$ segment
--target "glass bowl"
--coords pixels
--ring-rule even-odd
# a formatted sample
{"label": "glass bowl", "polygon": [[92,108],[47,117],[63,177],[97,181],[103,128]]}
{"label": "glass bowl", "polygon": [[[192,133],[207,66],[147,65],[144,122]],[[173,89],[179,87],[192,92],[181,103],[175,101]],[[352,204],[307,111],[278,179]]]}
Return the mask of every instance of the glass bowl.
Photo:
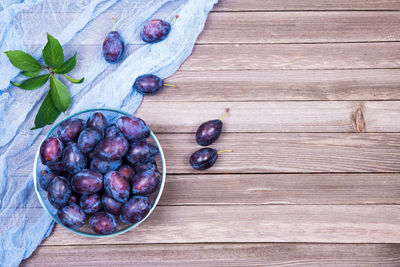
{"label": "glass bowl", "polygon": [[156,207],[162,194],[166,178],[166,164],[162,148],[153,132],[150,129],[150,136],[147,141],[152,142],[159,148],[159,156],[156,157],[156,162],[161,175],[161,182],[158,190],[152,194],[150,196],[152,207],[147,215],[140,221],[134,224],[124,224],[120,221],[119,216],[116,216],[118,224],[118,230],[112,234],[104,235],[93,232],[88,225],[88,219],[90,216],[86,215],[86,220],[84,226],[76,230],[68,227],[62,224],[57,215],[57,209],[52,206],[48,200],[46,191],[41,188],[39,184],[39,180],[40,171],[48,168],[40,162],[40,146],[45,139],[51,136],[56,136],[56,131],[59,125],[64,121],[71,118],[79,118],[86,121],[90,115],[96,112],[101,112],[108,120],[109,124],[115,123],[116,120],[121,116],[130,116],[132,115],[118,110],[100,108],[98,109],[91,109],[80,112],[67,117],[52,128],[42,141],[38,148],[35,158],[33,174],[34,184],[35,189],[40,202],[43,207],[56,222],[73,233],[88,237],[105,237],[116,236],[126,232],[138,226],[149,217]]}

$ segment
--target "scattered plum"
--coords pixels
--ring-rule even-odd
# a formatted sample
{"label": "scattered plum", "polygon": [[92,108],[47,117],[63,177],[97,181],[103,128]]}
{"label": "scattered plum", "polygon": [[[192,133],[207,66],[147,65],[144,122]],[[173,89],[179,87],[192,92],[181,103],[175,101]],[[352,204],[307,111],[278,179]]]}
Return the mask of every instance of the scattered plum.
{"label": "scattered plum", "polygon": [[85,168],[87,163],[87,159],[85,154],[81,152],[77,144],[73,143],[71,144],[65,148],[62,156],[62,160],[65,170],[69,171],[70,173],[74,174],[80,171]]}
{"label": "scattered plum", "polygon": [[105,211],[110,213],[114,215],[119,215],[123,204],[119,202],[106,193],[104,193],[101,199],[102,205]]}
{"label": "scattered plum", "polygon": [[121,166],[117,169],[125,178],[129,182],[132,180],[136,173],[135,169],[131,166],[126,164]]}
{"label": "scattered plum", "polygon": [[95,149],[95,153],[97,157],[102,158],[100,159],[111,161],[120,159],[125,155],[129,148],[129,144],[128,142],[124,137],[120,136],[115,136],[117,137],[112,137],[106,138],[99,142],[97,145]]}
{"label": "scattered plum", "polygon": [[77,229],[83,226],[85,222],[85,215],[81,208],[76,204],[74,203],[68,203],[65,207],[58,211],[58,216],[61,222],[66,226],[72,229]]}
{"label": "scattered plum", "polygon": [[100,211],[102,207],[101,204],[101,199],[99,194],[97,193],[89,195],[82,195],[80,199],[80,205],[83,211],[87,214],[93,214],[98,211]]}
{"label": "scattered plum", "polygon": [[161,175],[158,171],[152,170],[147,170],[137,174],[133,179],[131,185],[131,190],[132,194],[137,195],[148,195],[156,191],[158,188],[160,184],[161,179]]}
{"label": "scattered plum", "polygon": [[61,157],[64,146],[63,144],[58,138],[54,137],[50,137],[43,141],[41,145],[40,150],[40,154],[41,162],[44,164],[50,164],[58,161]]}
{"label": "scattered plum", "polygon": [[134,142],[132,143],[138,142],[144,140],[150,136],[150,130],[144,121],[139,118],[132,116],[122,116],[117,120],[116,125],[119,131],[126,137],[129,142]]}
{"label": "scattered plum", "polygon": [[112,19],[113,23],[113,31],[108,34],[105,39],[103,43],[103,55],[106,61],[112,63],[116,62],[120,60],[123,54],[124,50],[124,43],[121,37],[117,31],[115,31],[115,25],[114,18]]}
{"label": "scattered plum", "polygon": [[127,224],[130,223],[136,223],[144,219],[149,212],[152,206],[149,198],[145,196],[134,196],[127,202],[123,205],[121,211],[120,218],[122,222]]}
{"label": "scattered plum", "polygon": [[226,111],[223,117],[219,120],[212,120],[205,122],[199,126],[199,127],[196,133],[196,140],[199,145],[203,146],[207,146],[215,142],[219,137],[222,131],[223,126],[223,122],[222,121],[225,117],[229,110],[227,108]]}
{"label": "scattered plum", "polygon": [[218,158],[218,154],[219,154],[223,152],[232,152],[232,150],[224,150],[217,152],[217,150],[210,148],[202,148],[192,154],[189,161],[191,166],[195,169],[198,170],[204,170],[209,168],[213,166]]}
{"label": "scattered plum", "polygon": [[104,135],[103,131],[99,129],[94,127],[90,127],[82,131],[79,136],[78,141],[77,143],[80,150],[84,153],[88,153],[93,151],[97,143],[101,141],[103,139]]}
{"label": "scattered plum", "polygon": [[39,179],[39,184],[43,190],[44,189],[46,191],[48,190],[49,184],[57,175],[58,177],[58,173],[53,172],[49,170],[43,170],[40,172]]}
{"label": "scattered plum", "polygon": [[107,193],[116,200],[122,203],[125,203],[129,198],[130,191],[130,187],[129,183],[123,175],[117,171],[112,171],[105,174],[104,179],[104,188]]}
{"label": "scattered plum", "polygon": [[57,176],[50,181],[48,188],[48,199],[49,201],[55,208],[60,209],[64,207],[68,202],[71,194],[71,187],[69,183],[64,177],[58,176]]}
{"label": "scattered plum", "polygon": [[112,161],[108,161],[95,157],[91,162],[90,167],[91,169],[96,170],[103,174],[104,174],[110,171],[114,171],[118,169],[122,164],[122,160],[120,159]]}
{"label": "scattered plum", "polygon": [[90,217],[89,221],[89,225],[91,229],[95,232],[99,234],[103,234],[105,235],[114,233],[117,230],[118,226],[116,219],[113,215],[105,212],[98,212],[96,213]]}
{"label": "scattered plum", "polygon": [[82,119],[72,118],[62,122],[59,126],[57,131],[58,137],[62,142],[66,143],[73,142],[77,140],[81,131],[85,128],[85,123]]}
{"label": "scattered plum", "polygon": [[158,147],[153,144],[149,142],[143,141],[144,142],[135,143],[131,144],[127,153],[126,158],[129,162],[133,164],[145,162],[150,162],[154,161],[155,156],[159,153]]}
{"label": "scattered plum", "polygon": [[96,193],[102,189],[103,185],[103,176],[98,171],[94,170],[84,169],[73,176],[71,181],[72,189],[76,192],[82,194],[92,194]]}
{"label": "scattered plum", "polygon": [[96,112],[89,117],[87,121],[87,127],[95,127],[101,129],[99,130],[104,130],[107,128],[108,124],[108,122],[104,115],[100,112]]}
{"label": "scattered plum", "polygon": [[175,21],[178,17],[178,14],[173,21],[172,20],[171,24],[165,21],[159,19],[155,19],[148,22],[143,28],[140,34],[142,40],[147,43],[154,43],[159,42],[165,39],[168,35],[171,29],[171,26]]}
{"label": "scattered plum", "polygon": [[176,86],[169,84],[164,84],[163,80],[157,76],[152,74],[147,74],[139,76],[136,80],[133,86],[133,87],[140,93],[144,95],[152,95],[156,93],[160,90],[165,86],[173,87],[177,87]]}

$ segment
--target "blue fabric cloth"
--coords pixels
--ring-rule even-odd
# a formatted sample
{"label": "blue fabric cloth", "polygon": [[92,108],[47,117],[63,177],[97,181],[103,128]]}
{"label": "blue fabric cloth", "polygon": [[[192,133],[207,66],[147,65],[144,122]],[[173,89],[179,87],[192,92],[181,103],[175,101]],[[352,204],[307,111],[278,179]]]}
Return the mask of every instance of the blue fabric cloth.
{"label": "blue fabric cloth", "polygon": [[[67,57],[78,52],[78,64],[71,76],[78,78],[85,76],[85,83],[77,85],[67,84],[73,98],[70,109],[59,120],[66,115],[89,108],[104,107],[115,108],[134,113],[142,101],[142,96],[132,89],[132,84],[138,75],[152,73],[164,78],[173,74],[191,53],[196,40],[203,28],[209,12],[218,0],[120,0],[78,0],[74,1],[54,0],[6,0],[0,2],[0,51],[20,49],[31,53],[39,60],[45,40],[46,31],[55,36],[65,48]],[[53,221],[40,205],[34,190],[32,176],[33,157],[40,141],[49,128],[31,131],[35,115],[48,89],[48,85],[41,89],[29,92],[10,86],[9,81],[22,79],[17,69],[10,64],[4,53],[0,53],[0,239],[0,266],[17,266],[24,259],[30,256],[43,239],[51,233],[53,226]],[[128,45],[123,60],[117,64],[108,64],[101,56],[101,43],[109,30],[112,16],[116,17],[118,30]],[[168,38],[157,44],[144,44],[139,37],[139,30],[148,19],[157,18],[171,21],[176,13],[180,16],[173,26]]]}

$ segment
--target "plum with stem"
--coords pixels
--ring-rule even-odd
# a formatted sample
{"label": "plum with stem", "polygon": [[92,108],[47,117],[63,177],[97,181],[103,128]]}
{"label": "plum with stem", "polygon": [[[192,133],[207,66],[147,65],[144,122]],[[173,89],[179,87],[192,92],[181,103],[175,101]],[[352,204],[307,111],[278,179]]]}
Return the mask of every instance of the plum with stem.
{"label": "plum with stem", "polygon": [[146,74],[138,77],[137,78],[134,83],[133,88],[134,88],[140,93],[143,95],[153,95],[160,91],[164,86],[173,87],[177,87],[174,85],[164,83],[163,79],[155,75],[151,74]]}
{"label": "plum with stem", "polygon": [[141,31],[140,35],[142,40],[147,43],[154,43],[159,42],[165,39],[168,35],[170,33],[171,27],[176,20],[179,16],[177,14],[171,23],[159,19],[155,19],[150,21],[145,25]]}
{"label": "plum with stem", "polygon": [[215,163],[218,158],[218,155],[225,152],[233,152],[233,150],[224,150],[218,151],[212,148],[202,148],[192,154],[189,160],[190,165],[195,169],[198,170],[204,170],[212,167]]}
{"label": "plum with stem", "polygon": [[112,18],[113,26],[113,31],[110,32],[106,37],[103,43],[103,50],[102,48],[103,55],[106,61],[112,63],[118,62],[122,57],[124,50],[124,43],[120,35],[115,29],[115,23],[114,18]]}
{"label": "plum with stem", "polygon": [[222,121],[226,116],[230,109],[226,109],[225,113],[221,119],[213,120],[208,121],[201,124],[197,130],[196,135],[196,140],[198,144],[202,146],[206,146],[210,145],[216,141],[219,137],[222,131],[223,126],[223,122]]}

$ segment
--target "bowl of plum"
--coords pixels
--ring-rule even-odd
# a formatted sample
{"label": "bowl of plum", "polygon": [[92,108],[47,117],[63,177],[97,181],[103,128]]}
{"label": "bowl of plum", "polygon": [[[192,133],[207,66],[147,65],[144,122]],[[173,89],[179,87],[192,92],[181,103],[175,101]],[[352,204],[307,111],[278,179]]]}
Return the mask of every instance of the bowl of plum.
{"label": "bowl of plum", "polygon": [[34,168],[34,186],[39,199],[44,208],[56,222],[72,232],[85,236],[98,237],[115,236],[134,228],[144,221],[154,210],[161,196],[165,182],[166,166],[162,149],[155,135],[143,120],[121,111],[109,109],[94,109],[80,112],[68,117],[53,127],[42,141],[36,154]]}

